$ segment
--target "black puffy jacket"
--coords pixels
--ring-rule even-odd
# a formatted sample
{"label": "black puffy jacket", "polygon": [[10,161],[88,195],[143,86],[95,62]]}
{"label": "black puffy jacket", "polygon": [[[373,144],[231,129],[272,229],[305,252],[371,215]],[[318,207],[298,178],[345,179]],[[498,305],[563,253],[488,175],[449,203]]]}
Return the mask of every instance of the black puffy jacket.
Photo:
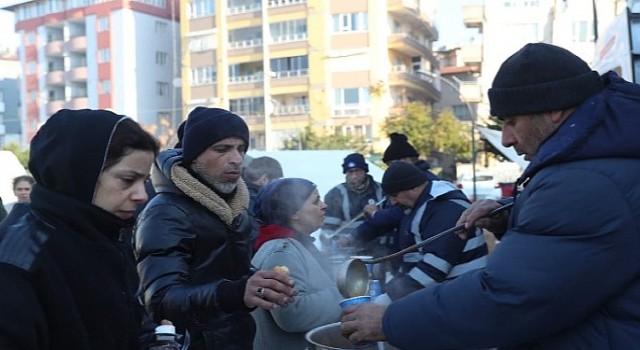
{"label": "black puffy jacket", "polygon": [[[174,323],[181,333],[188,329],[191,339],[190,349],[251,349],[256,326],[243,301],[244,288],[248,277],[251,273],[249,237],[251,226],[246,210],[249,200],[248,192],[244,183],[240,181],[235,194],[229,201],[229,206],[221,205],[225,201],[191,175],[180,163],[182,156],[180,149],[165,150],[157,157],[154,178],[154,184],[157,194],[148,204],[139,217],[135,235],[135,246],[139,272],[146,308],[154,320],[168,319]],[[177,188],[175,181],[194,183],[194,193],[186,193]],[[211,201],[198,197],[204,191],[217,200]],[[229,222],[229,208],[233,214],[233,221]],[[227,220],[223,219],[227,210]]]}

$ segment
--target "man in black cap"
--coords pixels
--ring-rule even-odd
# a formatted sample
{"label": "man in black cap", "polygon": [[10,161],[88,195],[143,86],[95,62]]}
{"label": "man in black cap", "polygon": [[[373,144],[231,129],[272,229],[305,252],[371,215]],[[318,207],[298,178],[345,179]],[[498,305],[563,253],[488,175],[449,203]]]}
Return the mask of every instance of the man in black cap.
{"label": "man in black cap", "polygon": [[[362,208],[366,218],[357,228],[352,238],[360,245],[372,245],[371,241],[377,248],[378,255],[386,255],[398,250],[397,230],[404,215],[404,208],[398,205],[392,205],[388,201],[379,206],[370,204]],[[426,173],[429,180],[440,180],[437,176],[430,171],[430,163],[420,159],[417,150],[409,143],[406,135],[396,132],[389,134],[390,142],[383,155],[383,162],[389,166],[396,162],[405,162],[414,165]],[[394,272],[397,267],[388,264],[384,267],[390,272]]]}
{"label": "man in black cap", "polygon": [[[427,174],[415,166],[406,162],[395,162],[384,172],[381,186],[392,204],[396,204],[407,210],[402,218],[398,232],[399,250],[421,242],[442,231],[453,227],[464,210],[471,205],[467,197],[450,182],[438,180],[430,180]],[[392,301],[424,287],[454,278],[468,271],[474,270],[485,266],[488,250],[481,229],[479,229],[474,231],[473,237],[465,241],[454,235],[446,236],[414,253],[405,254],[402,258],[400,271],[385,287],[385,292]]]}
{"label": "man in black cap", "polygon": [[[640,331],[640,185],[637,175],[640,171],[640,86],[623,80],[613,71],[600,75],[581,59],[567,50],[550,44],[535,43],[526,45],[507,59],[499,69],[488,92],[491,114],[503,120],[502,144],[511,147],[531,162],[517,182],[524,189],[517,195],[509,217],[482,218],[501,204],[491,200],[476,201],[457,221],[469,228],[479,225],[502,237],[483,270],[470,272],[452,281],[417,292],[393,303],[388,308],[363,306],[343,313],[342,331],[349,334],[353,342],[385,339],[400,348],[443,349],[477,348],[542,349],[628,349],[637,348]],[[367,320],[366,327],[358,320]]]}
{"label": "man in black cap", "polygon": [[256,325],[249,312],[256,307],[270,309],[288,304],[295,293],[293,281],[273,271],[253,271],[250,262],[252,251],[249,239],[252,219],[248,217],[249,192],[241,177],[243,160],[249,144],[249,129],[242,118],[226,110],[217,108],[196,107],[189,115],[185,125],[181,148],[168,149],[158,154],[155,171],[161,175],[154,183],[157,193],[140,215],[137,226],[135,247],[146,309],[154,320],[170,319],[181,333],[188,331],[191,338],[189,349],[251,349]]}
{"label": "man in black cap", "polygon": [[[324,201],[327,205],[326,216],[321,235],[321,240],[325,248],[329,248],[333,241],[340,245],[346,245],[351,241],[349,237],[363,220],[363,208],[369,204],[374,205],[383,199],[383,194],[379,183],[374,180],[368,173],[369,169],[363,154],[353,153],[346,156],[343,161],[342,166],[346,181],[332,188],[324,197]],[[336,231],[341,234],[336,236]]]}

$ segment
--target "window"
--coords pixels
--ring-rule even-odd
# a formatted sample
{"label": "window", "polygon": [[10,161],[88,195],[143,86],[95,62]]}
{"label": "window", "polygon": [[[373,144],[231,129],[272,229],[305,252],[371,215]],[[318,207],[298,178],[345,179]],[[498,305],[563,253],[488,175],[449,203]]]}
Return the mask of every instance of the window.
{"label": "window", "polygon": [[107,17],[102,17],[98,19],[97,24],[97,32],[101,32],[108,31],[109,29],[109,18]]}
{"label": "window", "polygon": [[334,90],[334,112],[336,116],[345,115],[362,115],[368,113],[368,111],[370,100],[370,93],[369,88],[360,87],[362,88],[343,88]]}
{"label": "window", "polygon": [[155,33],[160,35],[165,34],[167,33],[167,29],[168,25],[166,22],[156,21],[155,24]]}
{"label": "window", "polygon": [[215,1],[211,0],[192,0],[189,5],[189,10],[188,14],[190,19],[207,16],[211,16],[215,14]]}
{"label": "window", "polygon": [[272,59],[270,63],[271,71],[276,73],[276,77],[280,78],[285,77],[307,75],[308,73],[308,56],[304,55],[305,56],[297,56],[280,58],[276,59]]}
{"label": "window", "polygon": [[35,32],[28,32],[26,37],[27,45],[32,45],[36,44],[36,36]]}
{"label": "window", "polygon": [[584,43],[593,41],[593,26],[591,22],[587,21],[578,21],[572,23],[572,42],[579,42]]}
{"label": "window", "polygon": [[230,111],[236,114],[241,115],[249,115],[264,114],[264,98],[260,97],[254,97],[250,98],[232,99],[229,101],[230,105]]}
{"label": "window", "polygon": [[27,74],[33,74],[37,73],[37,63],[34,61],[29,61],[27,65]]}
{"label": "window", "polygon": [[341,32],[360,31],[364,31],[368,29],[367,17],[367,13],[361,12],[356,13],[349,13],[339,14],[333,15],[333,32]]}
{"label": "window", "polygon": [[168,53],[166,52],[156,51],[156,55],[155,60],[156,64],[161,65],[166,65],[167,63],[168,57]]}
{"label": "window", "polygon": [[305,19],[299,19],[290,21],[278,22],[270,24],[270,31],[271,37],[273,42],[284,42],[289,41],[302,40],[306,39],[307,35],[307,24]]}
{"label": "window", "polygon": [[211,66],[201,67],[195,68],[191,70],[191,81],[192,85],[199,85],[206,84],[215,83],[217,78],[215,67]]}
{"label": "window", "polygon": [[214,35],[204,35],[202,36],[194,37],[188,39],[188,50],[191,52],[197,52],[209,50],[213,50],[215,47],[215,39]]}
{"label": "window", "polygon": [[106,63],[110,62],[110,52],[109,48],[98,49],[98,63]]}
{"label": "window", "polygon": [[168,96],[169,90],[169,83],[165,82],[156,82],[156,94],[159,96]]}
{"label": "window", "polygon": [[99,85],[99,93],[102,94],[109,94],[111,91],[111,87],[110,80],[100,80]]}
{"label": "window", "polygon": [[28,102],[31,103],[36,103],[37,101],[37,96],[38,92],[35,90],[30,90],[28,94]]}

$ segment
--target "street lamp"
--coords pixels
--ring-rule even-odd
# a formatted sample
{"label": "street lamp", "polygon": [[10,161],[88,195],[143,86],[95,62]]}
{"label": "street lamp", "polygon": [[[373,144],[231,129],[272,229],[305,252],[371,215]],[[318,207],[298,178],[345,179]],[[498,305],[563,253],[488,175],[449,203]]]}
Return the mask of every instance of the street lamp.
{"label": "street lamp", "polygon": [[476,181],[476,163],[477,157],[476,153],[475,130],[475,124],[476,120],[475,113],[470,104],[461,92],[457,84],[451,80],[447,78],[441,76],[428,71],[420,70],[416,70],[415,72],[430,79],[432,82],[441,81],[446,84],[458,93],[460,101],[465,103],[466,107],[468,110],[471,120],[471,141],[472,163],[472,167],[473,199],[475,200],[477,196]]}

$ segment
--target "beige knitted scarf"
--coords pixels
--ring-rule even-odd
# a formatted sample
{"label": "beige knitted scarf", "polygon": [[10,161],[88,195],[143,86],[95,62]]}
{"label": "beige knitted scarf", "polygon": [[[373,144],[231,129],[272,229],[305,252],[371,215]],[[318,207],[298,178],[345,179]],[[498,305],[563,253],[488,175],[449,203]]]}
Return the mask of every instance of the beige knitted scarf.
{"label": "beige knitted scarf", "polygon": [[171,173],[171,179],[178,189],[182,191],[189,197],[206,207],[210,211],[216,214],[228,227],[232,226],[233,219],[248,208],[249,202],[249,192],[246,185],[242,179],[238,181],[236,194],[231,199],[229,203],[219,196],[210,188],[193,177],[181,163],[177,162],[172,166]]}

